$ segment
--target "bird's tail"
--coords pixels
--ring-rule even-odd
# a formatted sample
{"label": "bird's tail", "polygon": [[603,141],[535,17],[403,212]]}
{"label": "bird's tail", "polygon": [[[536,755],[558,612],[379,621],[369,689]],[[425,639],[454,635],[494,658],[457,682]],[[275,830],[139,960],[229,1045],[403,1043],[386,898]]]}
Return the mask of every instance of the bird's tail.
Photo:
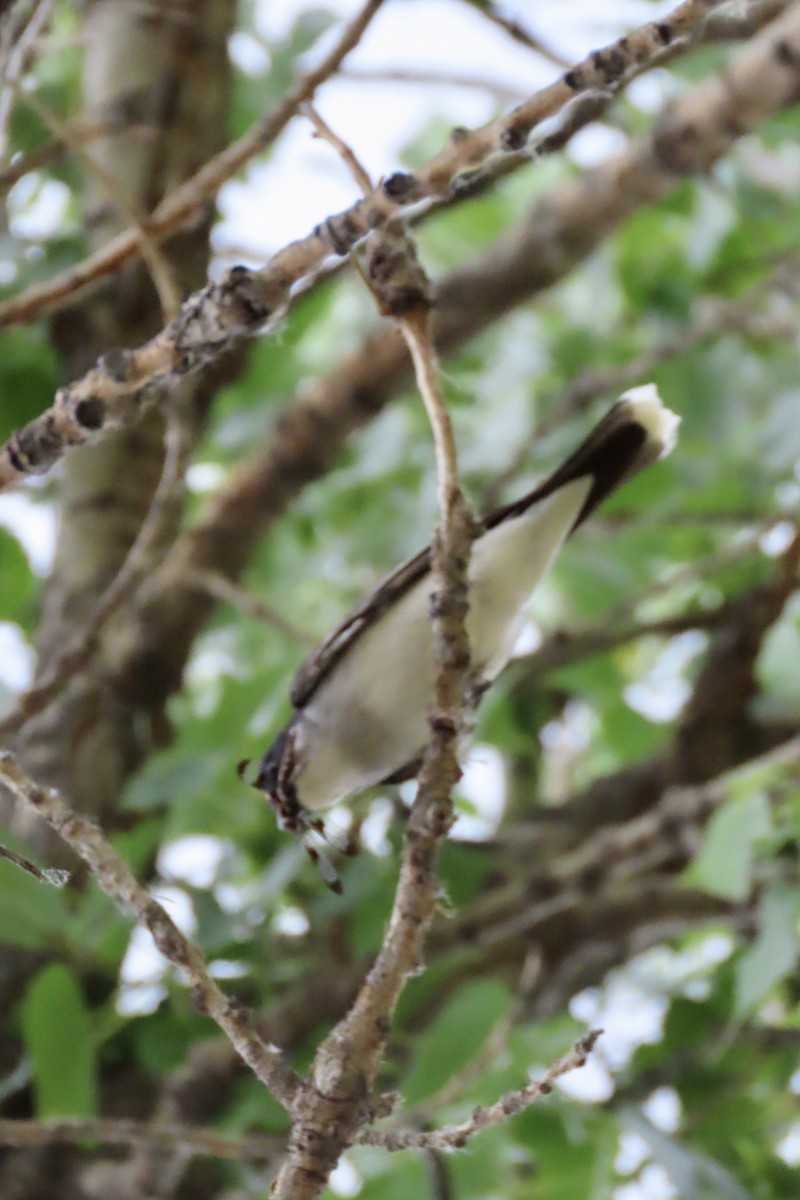
{"label": "bird's tail", "polygon": [[554,473],[525,496],[494,512],[486,518],[486,528],[493,528],[502,521],[522,514],[532,506],[574,480],[591,478],[592,484],[572,527],[576,528],[621,484],[647,466],[670,452],[675,444],[680,417],[664,406],[654,384],[647,384],[625,392],[570,456]]}

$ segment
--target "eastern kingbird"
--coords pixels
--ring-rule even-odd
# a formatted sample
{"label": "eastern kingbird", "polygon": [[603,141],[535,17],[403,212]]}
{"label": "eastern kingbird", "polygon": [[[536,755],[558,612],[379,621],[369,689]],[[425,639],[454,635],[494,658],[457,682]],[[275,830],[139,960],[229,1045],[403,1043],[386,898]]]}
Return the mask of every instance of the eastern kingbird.
{"label": "eastern kingbird", "polygon": [[[428,719],[434,697],[429,605],[431,590],[431,550],[428,546],[389,575],[299,667],[290,689],[295,712],[261,761],[254,785],[268,796],[283,827],[300,833],[322,827],[306,810],[322,809],[373,785],[403,782],[416,774],[429,736]],[[486,516],[473,546],[469,567],[469,611],[467,619],[473,675],[481,689],[491,683],[508,662],[525,619],[525,605],[566,538],[623,482],[673,449],[680,418],[663,405],[653,384],[626,391],[561,467],[526,495]]]}

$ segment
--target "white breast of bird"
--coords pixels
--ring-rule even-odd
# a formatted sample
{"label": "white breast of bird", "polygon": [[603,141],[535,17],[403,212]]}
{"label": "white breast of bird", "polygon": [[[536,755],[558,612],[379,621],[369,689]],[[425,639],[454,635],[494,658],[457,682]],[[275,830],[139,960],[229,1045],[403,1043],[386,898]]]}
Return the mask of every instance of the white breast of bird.
{"label": "white breast of bird", "polygon": [[[350,793],[372,786],[415,759],[430,737],[427,719],[433,704],[433,671],[429,606],[433,577],[429,573],[358,638],[326,681],[322,683],[298,717],[294,750],[296,765],[293,779],[301,805],[312,809],[331,805]],[[524,622],[526,604],[569,533],[591,489],[591,479],[586,477],[570,482],[517,517],[507,519],[475,540],[470,561],[470,608],[467,624],[474,670],[481,679],[491,682],[508,662]]]}

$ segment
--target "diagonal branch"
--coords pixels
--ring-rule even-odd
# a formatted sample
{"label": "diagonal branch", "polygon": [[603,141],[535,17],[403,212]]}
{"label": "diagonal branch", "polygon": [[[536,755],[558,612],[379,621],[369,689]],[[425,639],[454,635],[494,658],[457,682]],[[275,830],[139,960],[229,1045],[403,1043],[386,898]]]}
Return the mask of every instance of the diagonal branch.
{"label": "diagonal branch", "polygon": [[36,43],[45,31],[50,20],[55,6],[55,0],[38,0],[29,20],[9,54],[2,73],[0,92],[0,161],[5,167],[7,156],[7,131],[18,86],[36,50]]}
{"label": "diagonal branch", "polygon": [[97,825],[72,810],[54,789],[42,788],[25,775],[15,757],[10,752],[0,752],[0,780],[15,798],[43,819],[87,865],[103,891],[124,910],[133,914],[150,932],[157,948],[168,960],[185,972],[196,1008],[213,1019],[228,1037],[241,1057],[284,1106],[290,1108],[299,1081],[276,1047],[264,1043],[253,1028],[247,1010],[226,996],[207,971],[200,948],[180,931],[165,910],[136,880],[127,865],[113,849]]}
{"label": "diagonal branch", "polygon": [[184,414],[174,408],[170,412],[165,436],[166,448],[162,474],[139,532],[119,570],[98,601],[91,620],[61,651],[50,664],[45,674],[20,696],[14,709],[0,721],[0,737],[7,737],[19,731],[30,718],[45,708],[59,693],[71,676],[83,668],[90,660],[100,644],[101,634],[109,621],[132,595],[152,568],[154,555],[163,538],[165,525],[172,519],[174,505],[183,480],[191,448],[191,442]]}
{"label": "diagonal branch", "polygon": [[[665,46],[681,36],[699,35],[702,19],[715,0],[685,0],[666,21],[645,25],[604,51],[600,51],[504,117],[472,132],[459,130],[446,147],[415,174],[394,174],[368,197],[316,227],[310,235],[282,249],[259,271],[238,267],[187,300],[179,317],[139,349],[106,354],[84,377],[58,392],[54,406],[0,448],[0,488],[27,474],[46,470],[68,447],[89,441],[107,429],[134,421],[146,406],[163,402],[164,395],[180,378],[213,362],[238,342],[274,324],[287,310],[293,286],[313,275],[331,254],[344,255],[373,228],[404,207],[431,204],[451,196],[465,170],[523,149],[532,128],[582,93],[607,89],[664,53]],[[703,172],[740,136],[773,110],[793,100],[799,68],[791,55],[780,55],[776,47],[800,41],[798,15],[775,26],[775,33],[758,39],[733,62],[729,76],[712,80],[689,93],[657,124],[653,135],[614,163],[614,199],[623,217],[632,205],[662,196],[682,174]],[[679,153],[687,128],[691,129],[694,154]],[[0,305],[0,320],[20,320],[20,312]],[[145,227],[152,238],[159,233],[153,216]],[[748,105],[740,105],[740,92],[748,97]]]}
{"label": "diagonal branch", "polygon": [[364,1130],[356,1139],[359,1144],[377,1145],[391,1151],[411,1149],[447,1150],[462,1149],[475,1134],[500,1123],[523,1111],[541,1098],[551,1094],[557,1080],[567,1074],[584,1066],[603,1030],[591,1030],[580,1039],[570,1053],[553,1064],[541,1079],[505,1094],[491,1105],[476,1107],[464,1121],[458,1124],[428,1131],[410,1130]]}
{"label": "diagonal branch", "polygon": [[[303,102],[312,98],[321,85],[336,72],[340,64],[360,40],[384,0],[366,0],[362,8],[348,24],[331,50],[317,67],[302,76],[276,107],[257,122],[242,136],[217,154],[164,197],[149,216],[141,222],[143,232],[156,244],[181,227],[206,216],[209,197],[214,197],[225,182],[245,166],[249,160],[272,144],[295,115]],[[33,285],[20,295],[0,306],[0,325],[27,321],[60,307],[66,300],[75,301],[83,298],[87,286],[113,271],[141,252],[141,235],[138,229],[129,229],[116,236],[86,259],[45,283]]]}
{"label": "diagonal branch", "polygon": [[[138,617],[142,634],[133,639],[138,652],[118,665],[121,678],[141,663],[142,649],[159,666],[167,691],[178,684],[191,643],[209,615],[211,604],[181,582],[188,572],[213,570],[233,579],[242,572],[255,545],[305,486],[329,471],[349,436],[376,416],[407,381],[407,358],[402,337],[392,328],[372,332],[361,347],[326,378],[308,383],[301,394],[284,412],[270,440],[236,468],[199,523],[180,538],[168,563],[150,582],[150,592]],[[437,290],[433,327],[439,352],[452,351],[517,305],[562,278],[635,211],[670,190],[678,176],[659,160],[678,156],[696,119],[713,129],[718,121],[726,138],[742,131],[750,112],[725,80],[709,80],[685,95],[658,123],[653,134],[603,165],[549,191],[536,204],[528,218],[470,263],[443,280]],[[744,75],[758,96],[775,45],[775,31],[769,31],[739,53],[727,78],[740,81]],[[791,13],[800,48],[800,10]],[[697,168],[712,166],[713,155]]]}

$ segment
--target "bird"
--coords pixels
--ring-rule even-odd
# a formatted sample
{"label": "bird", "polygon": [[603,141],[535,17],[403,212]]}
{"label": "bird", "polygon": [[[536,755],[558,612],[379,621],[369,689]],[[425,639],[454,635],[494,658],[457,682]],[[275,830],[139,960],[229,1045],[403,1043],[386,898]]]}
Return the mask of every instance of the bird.
{"label": "bird", "polygon": [[[432,553],[430,545],[390,573],[301,664],[289,690],[295,712],[260,761],[253,786],[264,793],[276,811],[281,827],[301,835],[325,829],[317,812],[376,785],[399,783],[416,776],[429,735],[434,683],[430,608]],[[467,627],[476,692],[481,695],[508,663],[526,619],[526,604],[568,537],[625,481],[673,450],[681,418],[663,404],[654,383],[625,391],[560,467],[525,495],[482,518],[469,561]],[[329,866],[326,881],[337,891],[336,877]],[[321,856],[306,842],[306,847],[317,862]]]}

